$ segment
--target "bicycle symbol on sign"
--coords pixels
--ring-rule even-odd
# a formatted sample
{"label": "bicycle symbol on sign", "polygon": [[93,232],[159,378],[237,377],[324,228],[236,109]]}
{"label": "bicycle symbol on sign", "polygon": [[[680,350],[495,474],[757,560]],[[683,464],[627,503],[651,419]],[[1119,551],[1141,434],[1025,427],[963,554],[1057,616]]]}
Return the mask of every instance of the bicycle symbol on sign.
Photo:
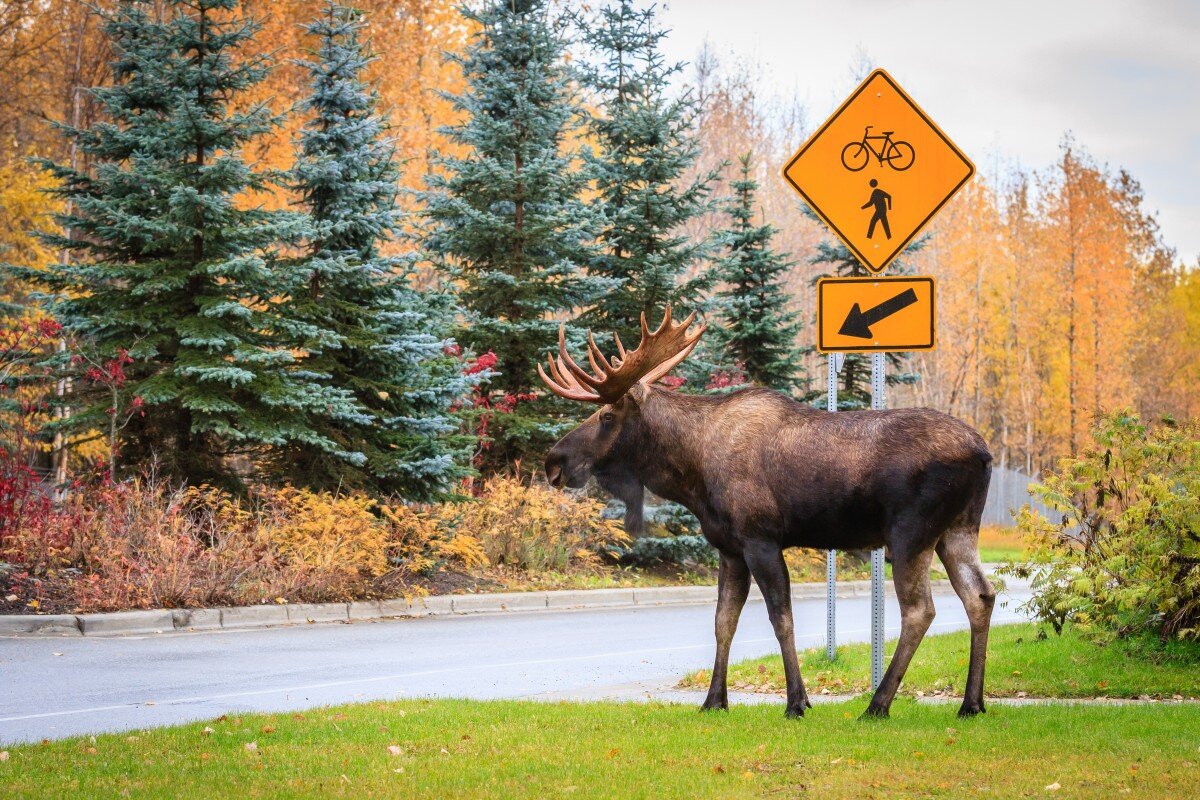
{"label": "bicycle symbol on sign", "polygon": [[[841,160],[844,167],[854,172],[864,169],[868,164],[872,155],[879,161],[881,167],[886,161],[894,170],[903,171],[911,167],[915,160],[915,150],[908,142],[900,140],[892,141],[893,130],[874,135],[869,133],[873,126],[867,126],[860,141],[848,143],[841,152]],[[878,148],[872,142],[881,142]]]}

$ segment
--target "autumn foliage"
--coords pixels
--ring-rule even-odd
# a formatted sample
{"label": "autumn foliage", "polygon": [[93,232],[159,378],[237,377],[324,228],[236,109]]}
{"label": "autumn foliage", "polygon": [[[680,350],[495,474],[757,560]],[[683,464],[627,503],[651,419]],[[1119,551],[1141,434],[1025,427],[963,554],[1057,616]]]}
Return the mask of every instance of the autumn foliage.
{"label": "autumn foliage", "polygon": [[0,526],[0,561],[20,565],[19,570],[0,571],[0,581],[35,611],[47,601],[51,587],[57,587],[59,604],[81,612],[154,607],[203,607],[268,603],[334,601],[421,593],[421,579],[442,569],[469,571],[499,566],[510,572],[589,570],[605,563],[625,538],[618,523],[601,518],[602,503],[503,477],[488,481],[479,498],[461,503],[414,505],[378,501],[359,493],[342,494],[260,486],[244,498],[210,487],[179,487],[145,476],[116,483],[105,480],[91,486],[78,486],[61,504],[52,504],[31,481],[0,482],[4,524]]}

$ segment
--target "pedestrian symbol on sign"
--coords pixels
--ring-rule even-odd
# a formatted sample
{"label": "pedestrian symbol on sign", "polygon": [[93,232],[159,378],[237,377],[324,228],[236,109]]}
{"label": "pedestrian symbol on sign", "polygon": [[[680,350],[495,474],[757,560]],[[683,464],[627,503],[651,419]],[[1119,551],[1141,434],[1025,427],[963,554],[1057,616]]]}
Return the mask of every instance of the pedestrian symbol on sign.
{"label": "pedestrian symbol on sign", "polygon": [[891,195],[879,188],[877,179],[871,179],[869,183],[873,190],[869,200],[861,208],[865,210],[874,206],[874,212],[868,227],[867,238],[871,239],[877,224],[881,223],[887,239],[891,239],[891,232],[887,214],[892,210],[892,199]]}

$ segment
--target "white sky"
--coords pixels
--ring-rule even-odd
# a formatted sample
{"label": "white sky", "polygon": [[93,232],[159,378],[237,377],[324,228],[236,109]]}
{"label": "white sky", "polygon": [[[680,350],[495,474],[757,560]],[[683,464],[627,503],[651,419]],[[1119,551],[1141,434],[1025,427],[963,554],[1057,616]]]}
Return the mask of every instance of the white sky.
{"label": "white sky", "polygon": [[724,62],[743,57],[762,66],[768,91],[798,95],[807,105],[810,126],[820,125],[851,89],[850,66],[861,50],[894,77],[986,174],[1005,161],[1038,170],[1055,160],[1063,134],[1069,129],[1098,161],[1126,169],[1144,185],[1147,209],[1158,212],[1165,239],[1188,264],[1196,265],[1200,250],[1200,0],[755,0],[668,0],[661,19],[672,32],[664,44],[669,59],[692,61],[706,38]]}

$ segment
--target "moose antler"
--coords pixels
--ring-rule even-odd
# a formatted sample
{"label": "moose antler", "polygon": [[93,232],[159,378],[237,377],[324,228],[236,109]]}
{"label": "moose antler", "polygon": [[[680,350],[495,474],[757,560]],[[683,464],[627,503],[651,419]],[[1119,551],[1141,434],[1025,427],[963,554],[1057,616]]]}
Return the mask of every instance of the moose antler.
{"label": "moose antler", "polygon": [[667,374],[693,350],[707,327],[703,322],[694,333],[687,332],[697,316],[694,311],[681,323],[672,326],[672,310],[668,304],[662,322],[656,331],[650,332],[644,311],[641,316],[641,343],[633,350],[627,352],[616,332],[614,338],[618,354],[609,360],[597,345],[590,331],[587,335],[588,345],[588,359],[593,372],[585,371],[568,353],[565,340],[565,326],[560,325],[558,354],[548,358],[549,375],[538,365],[539,376],[555,394],[568,399],[604,404],[615,402],[638,382],[648,386]]}

